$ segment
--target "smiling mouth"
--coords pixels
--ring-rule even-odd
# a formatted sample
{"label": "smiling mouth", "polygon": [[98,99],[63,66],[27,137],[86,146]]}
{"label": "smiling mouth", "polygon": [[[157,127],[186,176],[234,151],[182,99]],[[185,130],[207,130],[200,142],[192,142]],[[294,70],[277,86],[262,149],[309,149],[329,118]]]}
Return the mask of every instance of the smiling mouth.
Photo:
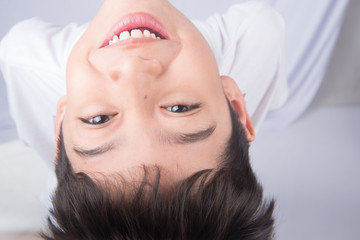
{"label": "smiling mouth", "polygon": [[166,38],[159,33],[154,30],[148,28],[142,27],[137,29],[132,29],[128,31],[127,30],[122,32],[118,35],[114,35],[112,41],[111,39],[108,43],[108,45],[111,45],[119,41],[121,41],[129,39],[142,39],[144,38],[161,40],[166,40]]}
{"label": "smiling mouth", "polygon": [[133,13],[135,14],[130,14],[123,17],[117,22],[109,33],[102,46],[103,47],[114,44],[118,42],[127,42],[129,43],[139,41],[170,40],[169,35],[165,29],[162,24],[153,17],[145,13]]}

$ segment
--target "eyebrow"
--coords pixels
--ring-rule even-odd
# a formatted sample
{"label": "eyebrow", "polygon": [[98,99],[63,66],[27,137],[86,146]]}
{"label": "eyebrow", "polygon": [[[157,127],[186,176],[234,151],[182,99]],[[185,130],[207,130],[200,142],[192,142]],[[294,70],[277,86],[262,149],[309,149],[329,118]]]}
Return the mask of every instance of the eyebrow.
{"label": "eyebrow", "polygon": [[82,148],[78,146],[74,146],[73,149],[80,157],[87,158],[92,157],[103,154],[110,151],[114,149],[114,144],[113,142],[109,142],[92,149],[87,150]]}
{"label": "eyebrow", "polygon": [[[208,138],[212,135],[216,128],[216,124],[212,124],[211,126],[205,129],[192,133],[182,133],[172,132],[160,133],[159,138],[161,143],[168,144],[189,144],[204,140]],[[80,147],[75,145],[73,148],[76,154],[83,158],[89,158],[101,155],[113,150],[115,146],[114,142],[109,142],[92,149],[84,149]]]}
{"label": "eyebrow", "polygon": [[171,132],[161,133],[160,136],[160,142],[167,144],[187,144],[194,143],[200,141],[202,141],[210,137],[215,130],[216,128],[216,124],[212,124],[211,126],[205,129],[192,133],[183,133]]}

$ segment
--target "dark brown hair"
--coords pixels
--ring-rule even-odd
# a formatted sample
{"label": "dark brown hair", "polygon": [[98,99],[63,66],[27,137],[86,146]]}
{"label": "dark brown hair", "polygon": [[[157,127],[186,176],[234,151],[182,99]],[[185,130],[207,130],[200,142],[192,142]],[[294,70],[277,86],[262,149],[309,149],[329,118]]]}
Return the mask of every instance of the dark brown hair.
{"label": "dark brown hair", "polygon": [[264,201],[261,188],[250,166],[248,151],[249,145],[237,115],[230,106],[230,111],[232,122],[232,133],[218,167],[214,169],[207,169],[198,172],[178,183],[175,183],[168,188],[160,185],[161,173],[160,168],[155,168],[155,178],[153,172],[154,167],[143,167],[144,174],[141,183],[135,184],[125,180],[119,176],[112,180],[108,175],[108,181],[96,181],[84,173],[75,173],[66,154],[62,134],[59,140],[59,149],[56,170],[58,185],[52,200],[53,206],[48,222],[49,231],[41,234],[43,238],[49,240],[115,240],[174,239],[178,240],[193,239],[216,239],[267,240],[273,238],[273,217],[274,201]]}

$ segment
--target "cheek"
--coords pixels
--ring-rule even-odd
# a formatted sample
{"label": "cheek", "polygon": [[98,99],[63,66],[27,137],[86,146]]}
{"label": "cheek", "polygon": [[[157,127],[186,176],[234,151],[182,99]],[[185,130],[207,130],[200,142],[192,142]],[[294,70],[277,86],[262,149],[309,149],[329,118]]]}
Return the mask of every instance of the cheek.
{"label": "cheek", "polygon": [[177,69],[179,81],[188,81],[190,85],[200,90],[204,90],[209,91],[213,87],[221,87],[220,82],[220,78],[217,67],[211,59],[213,56],[207,52],[202,53],[192,48],[185,48],[179,55],[175,62]]}
{"label": "cheek", "polygon": [[84,79],[88,79],[90,74],[90,76],[94,74],[94,71],[91,66],[88,60],[90,51],[91,48],[88,46],[87,39],[89,38],[86,32],[79,40],[75,45],[70,54],[66,67],[66,79],[67,87],[69,90],[69,86],[78,82],[80,82]]}
{"label": "cheek", "polygon": [[[187,33],[182,41],[183,48],[177,59],[183,69],[181,75],[188,77],[186,78],[194,79],[194,84],[198,83],[200,88],[216,86],[216,88],[221,87],[219,73],[217,64],[213,53],[208,44],[201,34],[197,31],[191,31]],[[215,84],[210,86],[207,84]]]}
{"label": "cheek", "polygon": [[67,91],[68,95],[76,98],[80,98],[83,96],[91,96],[92,93],[95,97],[97,93],[101,93],[101,91],[94,91],[103,85],[100,84],[103,77],[99,75],[99,74],[96,70],[92,68],[88,61],[81,56],[77,55],[72,55],[73,58],[69,60],[67,67],[66,78],[66,83]]}
{"label": "cheek", "polygon": [[196,65],[203,65],[208,69],[213,69],[217,72],[217,65],[214,54],[213,53],[207,41],[206,40],[198,30],[195,26],[184,29],[188,31],[182,33],[182,41],[184,48],[192,58],[188,60],[192,62],[196,63]]}

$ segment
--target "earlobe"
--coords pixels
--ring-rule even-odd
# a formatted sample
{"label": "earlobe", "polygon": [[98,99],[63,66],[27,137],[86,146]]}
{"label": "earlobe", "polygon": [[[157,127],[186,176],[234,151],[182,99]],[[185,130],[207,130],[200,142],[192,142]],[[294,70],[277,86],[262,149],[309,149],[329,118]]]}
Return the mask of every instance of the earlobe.
{"label": "earlobe", "polygon": [[237,113],[238,114],[240,123],[242,124],[245,130],[246,136],[249,142],[253,141],[255,138],[255,133],[251,119],[247,111],[246,107],[246,103],[243,95],[236,83],[233,79],[227,76],[221,76],[222,83],[224,91],[224,92],[226,96],[233,108]]}
{"label": "earlobe", "polygon": [[55,119],[55,136],[58,137],[59,137],[60,131],[61,126],[65,115],[67,102],[67,98],[66,95],[62,97],[61,97],[59,101],[58,102],[57,107],[57,111]]}

